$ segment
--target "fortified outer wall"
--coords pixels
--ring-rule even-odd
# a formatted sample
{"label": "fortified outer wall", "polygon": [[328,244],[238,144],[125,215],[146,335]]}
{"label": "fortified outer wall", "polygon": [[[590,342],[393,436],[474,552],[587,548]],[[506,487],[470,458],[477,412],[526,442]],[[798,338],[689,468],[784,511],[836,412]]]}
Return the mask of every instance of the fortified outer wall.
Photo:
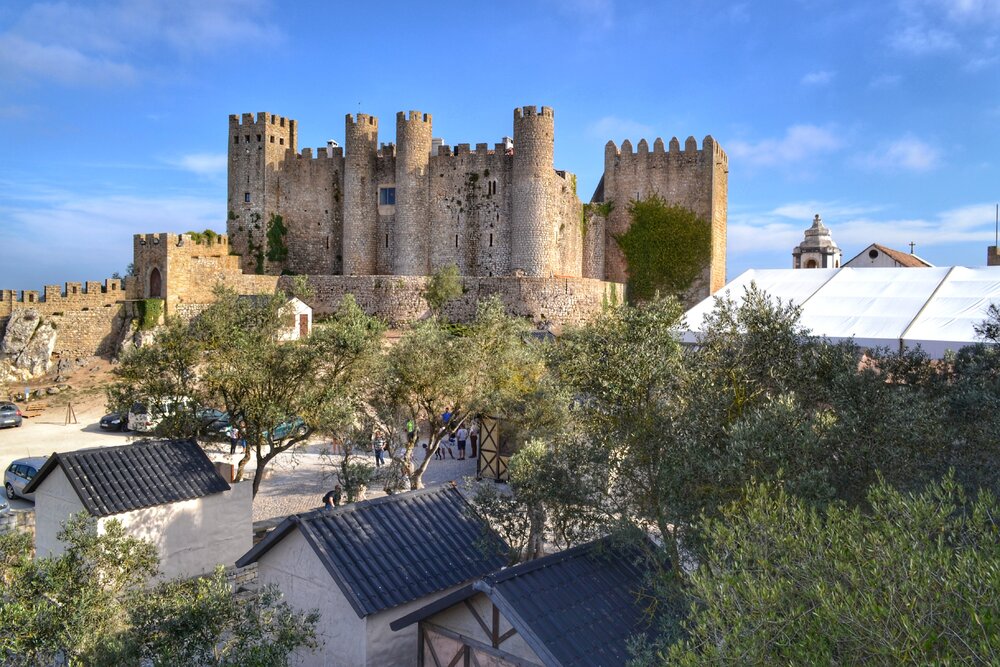
{"label": "fortified outer wall", "polygon": [[627,273],[624,257],[614,237],[627,231],[629,225],[628,202],[656,194],[671,204],[684,206],[709,223],[712,229],[711,258],[706,277],[709,290],[703,296],[720,288],[725,284],[726,231],[728,173],[728,157],[711,136],[706,136],[700,151],[693,136],[687,138],[683,152],[676,137],[670,140],[668,150],[664,150],[663,141],[657,137],[651,152],[645,139],[640,140],[634,153],[630,141],[625,140],[620,149],[611,141],[606,144],[603,189],[603,202],[611,201],[614,205],[606,223],[607,229],[605,245],[605,276],[608,280],[627,281]]}
{"label": "fortified outer wall", "polygon": [[83,357],[111,353],[126,320],[126,312],[123,306],[129,289],[134,289],[135,279],[129,276],[124,282],[120,279],[106,279],[103,284],[99,281],[67,282],[62,288],[58,285],[46,285],[42,294],[37,291],[27,290],[19,293],[13,290],[0,290],[0,333],[5,329],[7,321],[14,310],[32,308],[37,310],[43,317],[52,321],[56,328],[56,342],[53,354],[67,358]]}
{"label": "fortified outer wall", "polygon": [[[470,320],[475,314],[478,302],[492,295],[499,295],[511,314],[557,325],[578,325],[597,314],[607,304],[622,303],[624,299],[624,285],[585,278],[479,277],[468,276],[462,279],[464,294],[446,305],[445,314],[452,320]],[[306,278],[315,295],[307,301],[317,315],[335,313],[344,295],[352,294],[365,312],[382,318],[394,326],[426,317],[430,311],[422,293],[430,279],[424,276],[310,276]],[[278,288],[287,289],[292,285],[292,277],[282,276],[278,282]]]}

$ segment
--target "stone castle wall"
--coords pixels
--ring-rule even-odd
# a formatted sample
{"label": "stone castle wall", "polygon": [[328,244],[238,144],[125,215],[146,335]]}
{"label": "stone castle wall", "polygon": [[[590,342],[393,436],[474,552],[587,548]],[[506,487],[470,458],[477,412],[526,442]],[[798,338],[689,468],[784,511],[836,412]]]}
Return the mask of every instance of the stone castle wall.
{"label": "stone castle wall", "polygon": [[612,142],[608,142],[605,152],[604,201],[611,201],[614,205],[606,223],[607,227],[605,246],[605,276],[608,280],[627,281],[627,271],[624,257],[614,238],[628,230],[630,222],[628,202],[657,194],[671,204],[685,206],[712,226],[711,259],[707,272],[707,282],[712,292],[725,285],[728,158],[711,136],[706,136],[700,150],[694,137],[687,137],[683,152],[676,137],[671,139],[667,151],[661,139],[656,139],[651,152],[645,139],[639,141],[634,152],[630,141],[624,141],[620,149]]}
{"label": "stone castle wall", "polygon": [[[467,277],[462,278],[464,294],[444,307],[445,316],[454,321],[469,321],[475,314],[478,302],[492,295],[499,295],[511,314],[528,318],[535,322],[546,322],[558,325],[578,325],[595,315],[606,305],[624,302],[624,285],[584,278],[488,277]],[[425,276],[308,276],[307,280],[315,294],[307,300],[315,315],[334,314],[345,294],[352,294],[365,312],[379,317],[395,326],[427,317],[430,311],[422,293],[429,279]],[[283,275],[278,282],[278,287],[286,290],[291,287],[293,277]]]}

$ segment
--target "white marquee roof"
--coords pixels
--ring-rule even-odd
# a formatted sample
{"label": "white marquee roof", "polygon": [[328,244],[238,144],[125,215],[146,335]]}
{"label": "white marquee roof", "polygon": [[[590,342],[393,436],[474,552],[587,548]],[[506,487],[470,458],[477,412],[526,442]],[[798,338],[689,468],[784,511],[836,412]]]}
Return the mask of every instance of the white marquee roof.
{"label": "white marquee roof", "polygon": [[814,334],[835,341],[853,338],[858,345],[865,347],[885,346],[894,349],[921,346],[932,358],[940,358],[948,348],[953,350],[978,341],[972,327],[986,319],[986,309],[992,303],[1000,303],[1000,267],[930,267],[926,268],[853,268],[796,270],[792,269],[748,270],[723,288],[688,311],[684,341],[694,343],[706,315],[715,307],[715,297],[727,294],[737,302],[752,282],[773,298],[794,302],[802,307],[801,324]]}

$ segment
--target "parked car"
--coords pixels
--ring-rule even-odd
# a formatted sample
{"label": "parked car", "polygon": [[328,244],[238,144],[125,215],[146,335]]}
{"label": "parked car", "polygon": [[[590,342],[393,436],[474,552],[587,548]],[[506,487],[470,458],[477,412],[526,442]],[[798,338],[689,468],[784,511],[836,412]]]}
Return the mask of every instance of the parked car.
{"label": "parked car", "polygon": [[[292,419],[281,423],[274,427],[271,437],[275,440],[279,440],[293,436],[298,436],[302,435],[306,432],[307,427],[303,419],[299,417],[295,417]],[[265,430],[264,436],[268,439],[269,435]]]}
{"label": "parked car", "polygon": [[215,408],[200,408],[195,413],[195,417],[198,422],[199,433],[204,433],[208,432],[209,427],[224,417],[228,425],[228,414]]}
{"label": "parked car", "polygon": [[166,417],[174,414],[191,403],[190,398],[182,397],[170,397],[154,402],[146,402],[138,401],[134,403],[128,414],[127,428],[132,431],[145,432],[151,432]]}
{"label": "parked car", "polygon": [[113,412],[102,417],[99,422],[100,429],[109,430],[122,431],[127,430],[127,416],[117,412]]}
{"label": "parked car", "polygon": [[222,413],[219,417],[205,426],[202,433],[207,437],[226,437],[231,425],[229,413]]}
{"label": "parked car", "polygon": [[0,403],[0,427],[19,427],[22,426],[23,416],[20,410],[15,404],[8,402]]}
{"label": "parked car", "polygon": [[4,473],[4,481],[5,489],[8,500],[19,497],[34,501],[34,494],[24,494],[23,489],[30,482],[47,459],[47,457],[28,457],[14,460]]}
{"label": "parked car", "polygon": [[6,500],[0,499],[0,515],[3,515],[9,513],[10,509],[9,505]]}

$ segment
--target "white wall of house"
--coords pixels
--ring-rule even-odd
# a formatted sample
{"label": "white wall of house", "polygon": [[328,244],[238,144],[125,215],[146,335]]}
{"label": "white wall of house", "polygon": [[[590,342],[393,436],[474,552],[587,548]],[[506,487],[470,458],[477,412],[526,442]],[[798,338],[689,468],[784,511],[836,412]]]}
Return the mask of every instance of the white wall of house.
{"label": "white wall of house", "polygon": [[300,338],[301,330],[301,318],[305,316],[306,326],[306,335],[310,334],[312,329],[312,321],[313,313],[312,308],[297,298],[293,297],[287,301],[281,310],[281,316],[290,320],[291,326],[287,327],[281,335],[281,340],[296,340]]}
{"label": "white wall of house", "polygon": [[[98,519],[98,530],[103,532],[104,525],[113,518],[121,522],[129,535],[150,541],[156,546],[160,560],[160,571],[163,578],[189,577],[212,572],[217,565],[232,566],[252,545],[252,484],[246,482],[232,485],[232,490],[196,499],[141,509]],[[55,538],[63,523],[73,514],[85,510],[62,469],[57,466],[40,484],[36,497],[36,554],[40,556],[61,554],[66,547]]]}
{"label": "white wall of house", "polygon": [[65,552],[65,545],[56,538],[63,524],[71,515],[86,511],[83,505],[62,469],[57,466],[41,483],[35,494],[35,547],[36,557],[57,556]]}
{"label": "white wall of house", "polygon": [[130,535],[151,541],[158,548],[161,576],[166,579],[199,575],[212,572],[219,564],[229,567],[252,547],[252,484],[248,481],[234,484],[230,490],[199,498],[146,508],[103,518],[99,522],[100,527],[109,519],[119,519]]}
{"label": "white wall of house", "polygon": [[258,584],[275,584],[283,594],[285,602],[301,611],[319,610],[320,618],[317,628],[317,640],[323,644],[314,651],[295,651],[290,664],[302,667],[320,666],[357,667],[365,664],[366,621],[358,617],[337,584],[301,533],[297,528],[289,533],[258,560]]}

